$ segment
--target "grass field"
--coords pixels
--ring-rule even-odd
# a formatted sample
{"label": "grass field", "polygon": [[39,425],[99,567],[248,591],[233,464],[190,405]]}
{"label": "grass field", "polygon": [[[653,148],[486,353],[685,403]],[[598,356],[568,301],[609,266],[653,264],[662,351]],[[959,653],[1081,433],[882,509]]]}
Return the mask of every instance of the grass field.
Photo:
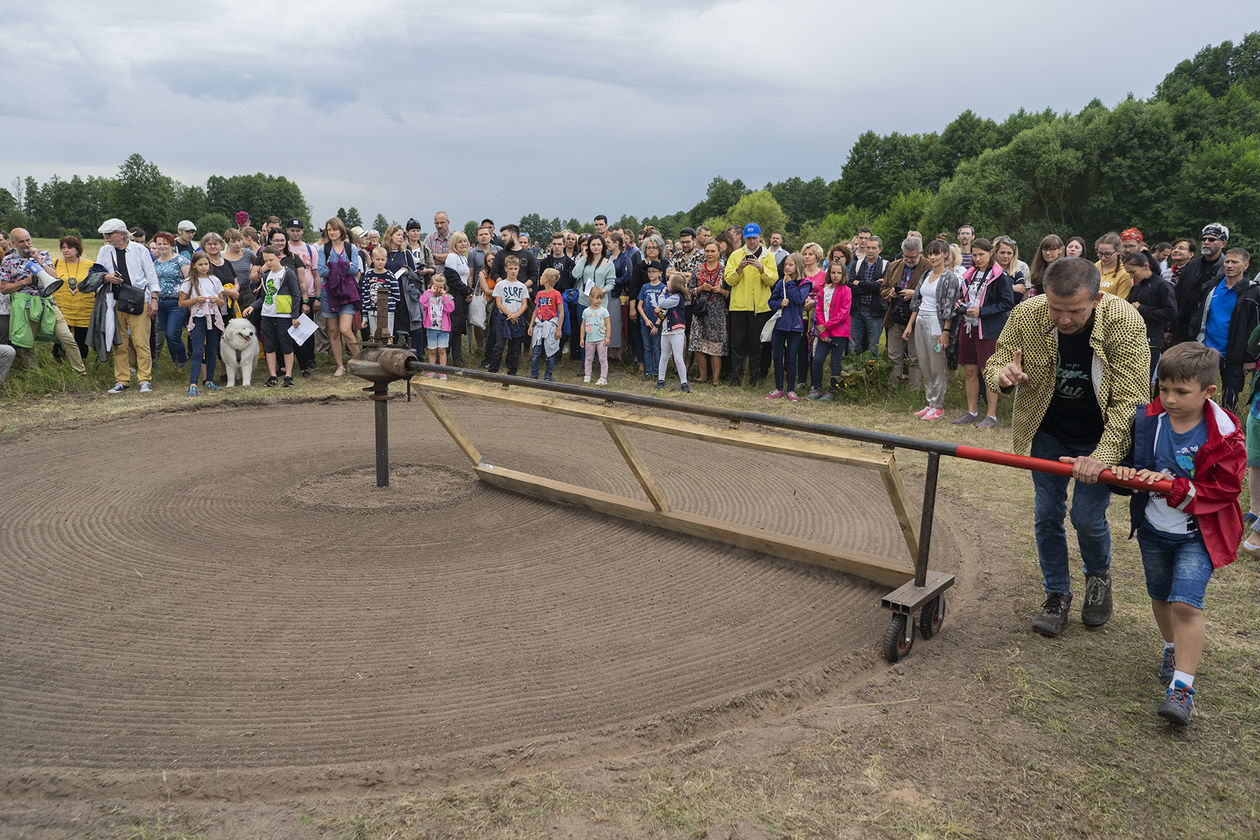
{"label": "grass field", "polygon": [[[675,746],[612,759],[570,763],[391,796],[322,795],[309,801],[237,805],[174,799],[165,803],[88,803],[95,836],[103,839],[250,836],[376,839],[483,837],[778,838],[1203,837],[1244,839],[1260,836],[1260,791],[1255,758],[1260,750],[1260,592],[1256,564],[1244,558],[1217,573],[1209,590],[1207,640],[1194,725],[1173,731],[1153,713],[1160,694],[1154,678],[1159,642],[1146,599],[1136,542],[1128,541],[1127,504],[1112,505],[1117,614],[1101,632],[1072,631],[1052,642],[1030,634],[1025,625],[1041,598],[1031,531],[1031,485],[1018,471],[947,459],[941,474],[941,493],[987,515],[978,524],[987,553],[981,590],[991,589],[991,602],[949,622],[974,624],[983,646],[950,654],[920,642],[911,656],[862,688],[866,699],[846,700],[844,675],[795,712],[770,714],[718,735],[678,733]],[[34,371],[18,372],[0,391],[0,440],[7,442],[131,415],[294,400],[363,399],[360,380],[320,374],[287,393],[255,388],[187,399],[184,382],[166,358],[155,365],[155,394],[103,395],[113,378],[108,364],[90,364],[87,382],[49,361]],[[767,403],[760,392],[697,385],[692,401],[1009,449],[1007,422],[994,434],[917,421],[908,414],[920,400],[902,392],[830,405]],[[611,388],[650,394],[650,384],[615,367]],[[959,409],[960,382],[953,381],[948,415]],[[923,460],[909,453],[904,462],[921,472]],[[574,381],[573,366],[566,364],[557,378]],[[270,826],[231,834],[225,826]]]}

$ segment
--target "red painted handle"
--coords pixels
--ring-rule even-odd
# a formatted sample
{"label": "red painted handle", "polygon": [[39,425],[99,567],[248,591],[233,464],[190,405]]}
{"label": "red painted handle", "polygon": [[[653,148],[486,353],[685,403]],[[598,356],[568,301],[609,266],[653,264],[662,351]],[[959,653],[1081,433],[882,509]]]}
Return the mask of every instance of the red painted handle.
{"label": "red painted handle", "polygon": [[[1071,476],[1073,468],[1072,464],[961,445],[957,449],[957,456],[965,459],[1065,476]],[[1124,480],[1117,477],[1109,470],[1104,470],[1099,477],[1101,482],[1136,490],[1160,493],[1169,493],[1172,488],[1172,481],[1161,480],[1151,484],[1134,479]]]}

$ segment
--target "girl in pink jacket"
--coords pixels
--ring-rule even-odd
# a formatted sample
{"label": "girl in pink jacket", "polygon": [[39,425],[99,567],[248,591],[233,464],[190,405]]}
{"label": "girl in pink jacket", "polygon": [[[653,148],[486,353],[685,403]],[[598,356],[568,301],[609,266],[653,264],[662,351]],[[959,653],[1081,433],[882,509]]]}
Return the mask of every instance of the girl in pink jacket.
{"label": "girl in pink jacket", "polygon": [[850,333],[850,313],[852,293],[847,282],[846,266],[844,260],[833,260],[828,267],[825,285],[817,294],[815,305],[815,320],[819,333],[815,343],[811,369],[811,389],[806,399],[830,401],[835,399],[829,387],[824,395],[822,387],[822,371],[824,359],[830,354],[830,377],[838,377],[841,373],[841,362],[847,351]]}
{"label": "girl in pink jacket", "polygon": [[[449,347],[451,327],[451,315],[455,307],[454,297],[447,293],[445,279],[439,275],[434,278],[430,287],[420,296],[419,305],[423,313],[423,319],[427,340],[426,345],[429,364],[437,363],[445,366],[447,362],[447,351]],[[437,374],[438,379],[447,379],[446,373]],[[431,378],[435,376],[430,370],[425,376]]]}

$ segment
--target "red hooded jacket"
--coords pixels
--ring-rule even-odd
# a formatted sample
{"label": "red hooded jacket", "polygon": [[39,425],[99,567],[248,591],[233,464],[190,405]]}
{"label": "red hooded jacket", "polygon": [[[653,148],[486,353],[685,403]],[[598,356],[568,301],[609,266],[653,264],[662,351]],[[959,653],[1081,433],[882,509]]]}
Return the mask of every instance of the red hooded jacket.
{"label": "red hooded jacket", "polygon": [[[1234,561],[1243,532],[1243,520],[1239,499],[1246,460],[1244,437],[1238,418],[1209,399],[1205,404],[1207,439],[1196,454],[1194,479],[1176,478],[1167,499],[1169,505],[1196,518],[1200,532],[1215,569]],[[1135,417],[1134,430],[1133,465],[1138,469],[1154,469],[1156,433],[1162,421],[1167,424],[1167,416],[1158,397]],[[1131,501],[1131,537],[1144,518],[1149,493],[1135,493]]]}

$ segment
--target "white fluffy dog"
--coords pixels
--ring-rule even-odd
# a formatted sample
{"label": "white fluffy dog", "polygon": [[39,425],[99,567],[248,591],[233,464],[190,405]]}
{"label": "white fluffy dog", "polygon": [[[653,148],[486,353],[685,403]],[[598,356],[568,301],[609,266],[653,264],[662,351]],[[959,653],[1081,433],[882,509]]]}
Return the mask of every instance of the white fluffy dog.
{"label": "white fluffy dog", "polygon": [[253,324],[245,318],[233,318],[228,323],[220,345],[220,355],[224,362],[227,372],[227,387],[234,387],[239,376],[243,386],[250,386],[253,372],[259,356],[259,340]]}

